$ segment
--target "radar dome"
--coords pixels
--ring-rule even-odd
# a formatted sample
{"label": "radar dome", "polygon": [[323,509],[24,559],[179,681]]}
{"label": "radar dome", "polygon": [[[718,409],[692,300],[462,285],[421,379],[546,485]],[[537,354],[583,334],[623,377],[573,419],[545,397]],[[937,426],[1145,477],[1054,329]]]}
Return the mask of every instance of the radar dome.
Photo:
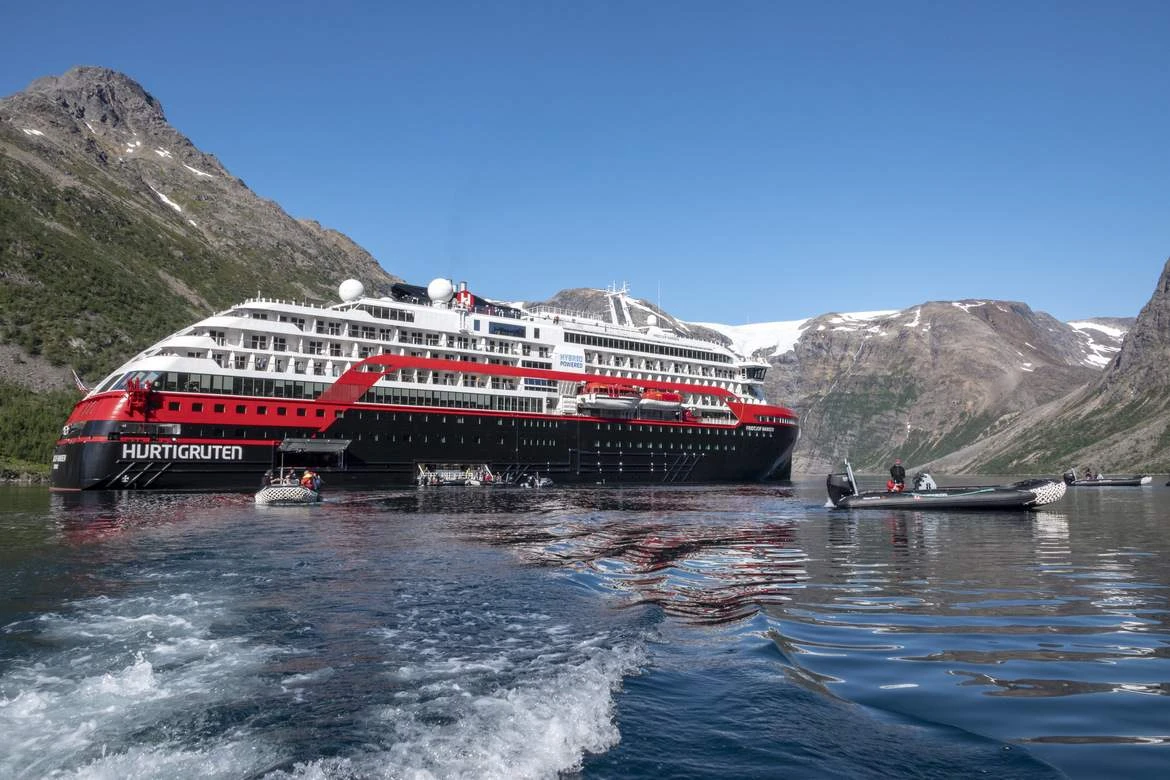
{"label": "radar dome", "polygon": [[454,288],[451,281],[443,278],[436,278],[429,283],[427,287],[427,292],[428,296],[432,301],[444,303],[450,301],[454,294]]}
{"label": "radar dome", "polygon": [[358,279],[347,279],[340,284],[339,289],[339,297],[345,302],[351,302],[360,298],[364,293],[364,286]]}
{"label": "radar dome", "polygon": [[656,327],[658,324],[658,319],[656,315],[650,314],[647,318],[647,322],[648,326],[652,327]]}

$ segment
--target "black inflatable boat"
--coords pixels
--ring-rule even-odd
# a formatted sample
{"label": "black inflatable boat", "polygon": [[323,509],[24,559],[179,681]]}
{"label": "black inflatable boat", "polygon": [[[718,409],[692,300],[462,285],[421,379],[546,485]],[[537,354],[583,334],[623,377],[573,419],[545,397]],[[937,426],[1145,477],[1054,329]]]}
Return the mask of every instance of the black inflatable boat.
{"label": "black inflatable boat", "polygon": [[1128,487],[1148,485],[1152,483],[1152,477],[1148,475],[1134,475],[1116,476],[1100,475],[1085,477],[1078,476],[1074,468],[1064,473],[1063,478],[1066,484],[1072,487]]}
{"label": "black inflatable boat", "polygon": [[1056,479],[1031,479],[1004,485],[936,487],[927,474],[925,480],[915,480],[918,487],[908,488],[901,492],[879,491],[858,491],[851,467],[846,462],[846,472],[828,475],[827,486],[829,498],[835,508],[850,509],[909,509],[923,510],[946,509],[1034,509],[1058,501],[1066,492],[1066,483]]}

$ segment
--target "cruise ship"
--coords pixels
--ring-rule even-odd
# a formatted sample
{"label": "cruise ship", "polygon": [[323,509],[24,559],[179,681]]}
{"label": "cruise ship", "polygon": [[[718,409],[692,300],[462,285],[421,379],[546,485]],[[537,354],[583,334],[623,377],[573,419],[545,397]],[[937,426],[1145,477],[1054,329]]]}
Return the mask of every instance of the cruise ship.
{"label": "cruise ship", "polygon": [[105,490],[221,491],[257,488],[267,471],[284,467],[311,468],[322,475],[326,487],[394,487],[452,482],[512,484],[711,483],[788,479],[799,427],[792,410],[764,401],[763,383],[769,364],[738,355],[724,345],[665,328],[652,314],[636,326],[627,289],[607,290],[605,311],[592,313],[501,304],[475,295],[465,284],[438,278],[426,286],[396,284],[388,297],[368,297],[360,281],[349,279],[339,285],[339,303],[327,306],[262,298],[248,300],[176,332],[135,356],[86,393],[65,422],[52,459],[51,484],[56,491]]}

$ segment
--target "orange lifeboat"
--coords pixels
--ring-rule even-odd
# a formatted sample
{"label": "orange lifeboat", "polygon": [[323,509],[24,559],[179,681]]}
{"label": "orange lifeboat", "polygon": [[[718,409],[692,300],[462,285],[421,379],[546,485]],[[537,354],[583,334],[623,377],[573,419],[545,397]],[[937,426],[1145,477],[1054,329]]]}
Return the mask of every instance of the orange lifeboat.
{"label": "orange lifeboat", "polygon": [[643,392],[639,405],[639,409],[650,409],[666,411],[677,411],[682,405],[682,396],[679,392],[667,390],[648,389]]}

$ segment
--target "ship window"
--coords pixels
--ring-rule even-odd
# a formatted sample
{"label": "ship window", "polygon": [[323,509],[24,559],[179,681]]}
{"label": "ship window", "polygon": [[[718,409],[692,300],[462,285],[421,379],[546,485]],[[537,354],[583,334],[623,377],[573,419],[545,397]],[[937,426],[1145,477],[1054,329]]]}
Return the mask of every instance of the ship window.
{"label": "ship window", "polygon": [[286,408],[284,407],[277,407],[277,414],[278,416],[282,416],[286,415]]}
{"label": "ship window", "polygon": [[296,415],[300,417],[302,417],[306,416],[306,410],[303,408],[297,408],[296,411]]}
{"label": "ship window", "polygon": [[173,411],[178,411],[180,408],[180,403],[176,401],[172,401],[168,403],[168,410]]}
{"label": "ship window", "polygon": [[214,404],[214,412],[219,413],[223,413],[227,410],[225,404]]}
{"label": "ship window", "polygon": [[192,404],[192,412],[203,412],[203,404],[198,402]]}
{"label": "ship window", "polygon": [[235,406],[235,410],[237,414],[242,414],[246,413],[246,406],[242,404]]}
{"label": "ship window", "polygon": [[256,413],[260,415],[265,415],[267,412],[267,407],[263,405],[256,407]]}
{"label": "ship window", "polygon": [[334,415],[336,419],[338,419],[343,418],[345,413],[344,410],[337,410]]}

